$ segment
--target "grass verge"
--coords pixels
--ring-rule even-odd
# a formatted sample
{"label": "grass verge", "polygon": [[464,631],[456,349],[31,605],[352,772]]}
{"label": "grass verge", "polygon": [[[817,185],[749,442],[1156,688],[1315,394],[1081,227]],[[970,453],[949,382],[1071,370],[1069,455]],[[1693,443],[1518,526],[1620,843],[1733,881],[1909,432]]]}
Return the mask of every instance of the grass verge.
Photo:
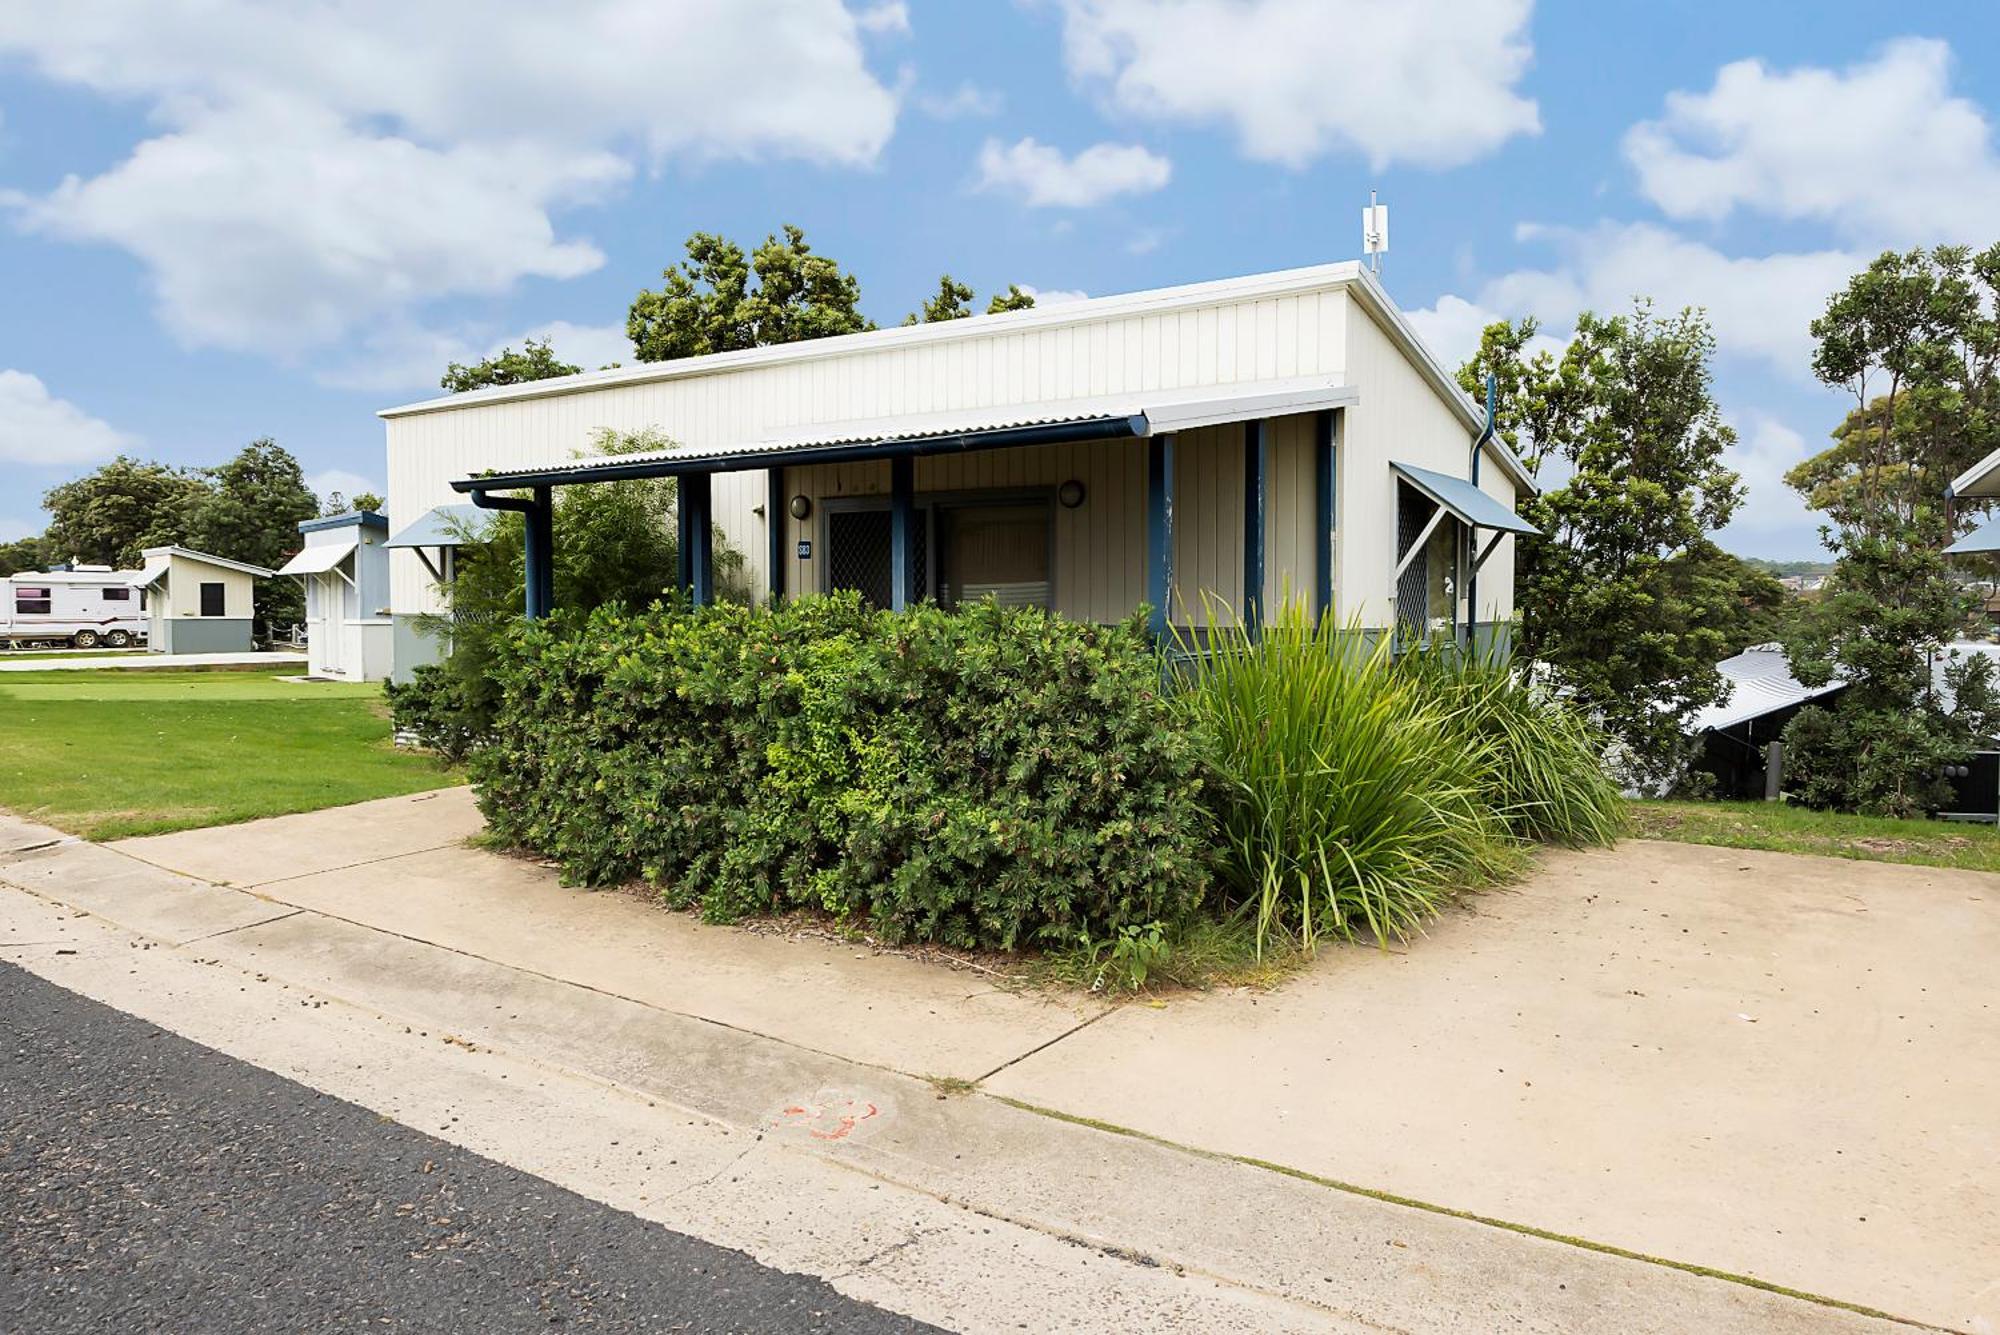
{"label": "grass verge", "polygon": [[0,675],[0,805],[28,818],[97,840],[232,823],[437,788],[461,782],[462,776],[424,755],[395,749],[378,685],[364,683],[287,683],[261,672],[154,671],[142,674],[114,669]]}
{"label": "grass verge", "polygon": [[1643,801],[1630,804],[1631,832],[1635,837],[1708,845],[1995,872],[2000,872],[2000,831],[1987,826],[1928,820],[1908,820],[1809,810],[1780,803]]}

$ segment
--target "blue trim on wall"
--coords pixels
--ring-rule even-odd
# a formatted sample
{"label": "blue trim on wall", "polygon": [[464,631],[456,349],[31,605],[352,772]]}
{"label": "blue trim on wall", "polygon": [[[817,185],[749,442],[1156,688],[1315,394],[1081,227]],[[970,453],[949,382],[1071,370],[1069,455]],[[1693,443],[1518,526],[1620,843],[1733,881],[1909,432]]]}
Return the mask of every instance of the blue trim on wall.
{"label": "blue trim on wall", "polygon": [[1270,454],[1268,424],[1263,418],[1245,422],[1244,487],[1243,625],[1254,636],[1261,627],[1265,581],[1269,462]]}
{"label": "blue trim on wall", "polygon": [[297,530],[303,533],[350,526],[369,527],[387,531],[388,522],[385,516],[373,511],[349,511],[340,514],[301,521]]}
{"label": "blue trim on wall", "polygon": [[1149,627],[1156,644],[1165,640],[1169,621],[1169,607],[1173,591],[1174,521],[1174,435],[1165,434],[1149,437],[1147,447],[1147,590],[1151,611]]}
{"label": "blue trim on wall", "polygon": [[914,600],[914,532],[916,521],[914,494],[914,460],[906,455],[890,460],[891,488],[891,533],[890,537],[891,585],[891,610],[900,612],[908,609]]}
{"label": "blue trim on wall", "polygon": [[1323,621],[1332,611],[1334,604],[1334,557],[1336,514],[1337,442],[1334,410],[1317,413],[1313,454],[1316,498],[1314,531],[1315,609],[1316,620]]}
{"label": "blue trim on wall", "polygon": [[785,476],[783,466],[774,466],[767,471],[766,519],[768,544],[767,561],[767,585],[769,602],[774,606],[783,600],[785,592],[786,539],[788,531],[788,499],[785,495]]}

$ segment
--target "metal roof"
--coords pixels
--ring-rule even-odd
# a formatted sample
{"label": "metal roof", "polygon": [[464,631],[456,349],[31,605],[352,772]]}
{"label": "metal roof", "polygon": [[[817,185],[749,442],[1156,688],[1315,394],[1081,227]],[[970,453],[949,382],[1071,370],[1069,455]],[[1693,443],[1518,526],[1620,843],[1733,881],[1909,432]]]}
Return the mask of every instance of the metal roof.
{"label": "metal roof", "polygon": [[2000,450],[1995,450],[1954,479],[1947,487],[1947,496],[1955,498],[1989,498],[2000,497]]}
{"label": "metal roof", "polygon": [[338,514],[301,521],[298,526],[300,532],[309,532],[349,526],[360,526],[387,530],[387,520],[381,513],[368,510],[350,510]]}
{"label": "metal roof", "polygon": [[1391,461],[1392,469],[1468,526],[1539,537],[1539,530],[1469,481],[1405,463]]}
{"label": "metal roof", "polygon": [[1836,692],[1847,684],[1835,679],[1820,687],[1807,687],[1792,676],[1785,654],[1775,645],[1755,646],[1717,664],[1718,670],[1733,687],[1726,702],[1705,707],[1690,717],[1689,732],[1717,731]]}
{"label": "metal roof", "polygon": [[720,471],[821,461],[831,457],[859,457],[869,452],[926,454],[1069,439],[1140,437],[1266,417],[1350,406],[1358,401],[1357,391],[1322,376],[1252,383],[1230,389],[1136,392],[1030,405],[1013,405],[853,420],[805,426],[751,440],[715,446],[584,457],[468,478],[451,484],[462,492],[688,472]]}
{"label": "metal roof", "polygon": [[2000,552],[2000,520],[1994,520],[1949,545],[1944,549],[1943,554],[1951,555],[1982,554]]}
{"label": "metal roof", "polygon": [[391,548],[409,548],[457,546],[473,540],[481,527],[489,522],[490,512],[469,503],[454,503],[432,508],[389,538],[383,546]]}
{"label": "metal roof", "polygon": [[360,545],[358,539],[348,539],[307,546],[285,563],[276,573],[280,575],[299,576],[323,574],[333,570],[352,555]]}
{"label": "metal roof", "polygon": [[176,558],[232,570],[258,577],[272,577],[276,571],[176,546],[163,546],[145,549],[142,553],[144,568],[132,582],[136,587],[153,584]]}

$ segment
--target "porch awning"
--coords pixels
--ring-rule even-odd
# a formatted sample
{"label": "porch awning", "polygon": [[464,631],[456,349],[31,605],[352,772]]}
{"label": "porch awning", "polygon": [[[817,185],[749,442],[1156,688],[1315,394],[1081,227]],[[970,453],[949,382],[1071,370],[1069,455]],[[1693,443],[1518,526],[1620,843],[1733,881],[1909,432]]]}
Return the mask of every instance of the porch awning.
{"label": "porch awning", "polygon": [[1945,548],[1943,554],[1952,555],[1983,554],[2000,552],[2000,520],[1995,520],[1956,541]]}
{"label": "porch awning", "polygon": [[1210,386],[1195,390],[1134,392],[1036,404],[918,413],[808,425],[742,442],[610,456],[575,458],[530,469],[500,471],[454,481],[453,489],[465,493],[658,476],[740,470],[1081,441],[1138,438],[1217,425],[1352,406],[1360,401],[1356,390],[1325,377],[1299,377],[1221,388]]}
{"label": "porch awning", "polygon": [[1391,469],[1438,505],[1468,526],[1531,536],[1540,536],[1540,531],[1469,481],[1392,460]]}
{"label": "porch awning", "polygon": [[172,560],[168,555],[148,556],[141,570],[137,572],[130,581],[131,586],[137,588],[147,588],[158,582],[168,569]]}
{"label": "porch awning", "polygon": [[489,520],[489,512],[469,503],[454,503],[433,508],[389,538],[384,545],[390,548],[452,547],[476,540],[477,531]]}
{"label": "porch awning", "polygon": [[1947,497],[1963,499],[1975,499],[2000,497],[2000,450],[1996,450],[1973,465],[1949,484],[1946,490]]}
{"label": "porch awning", "polygon": [[350,557],[359,545],[358,539],[307,546],[282,566],[276,573],[280,575],[303,576],[323,574],[333,570]]}

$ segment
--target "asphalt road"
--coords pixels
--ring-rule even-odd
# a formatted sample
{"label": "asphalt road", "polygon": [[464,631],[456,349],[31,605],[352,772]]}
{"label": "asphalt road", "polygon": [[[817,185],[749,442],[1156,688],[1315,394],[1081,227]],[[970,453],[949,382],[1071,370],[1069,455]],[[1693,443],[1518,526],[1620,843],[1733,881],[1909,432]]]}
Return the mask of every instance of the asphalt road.
{"label": "asphalt road", "polygon": [[440,1331],[898,1332],[933,1329],[844,1298],[818,1279],[764,1268],[745,1256],[616,1211],[48,984],[10,964],[0,971],[0,1331]]}

